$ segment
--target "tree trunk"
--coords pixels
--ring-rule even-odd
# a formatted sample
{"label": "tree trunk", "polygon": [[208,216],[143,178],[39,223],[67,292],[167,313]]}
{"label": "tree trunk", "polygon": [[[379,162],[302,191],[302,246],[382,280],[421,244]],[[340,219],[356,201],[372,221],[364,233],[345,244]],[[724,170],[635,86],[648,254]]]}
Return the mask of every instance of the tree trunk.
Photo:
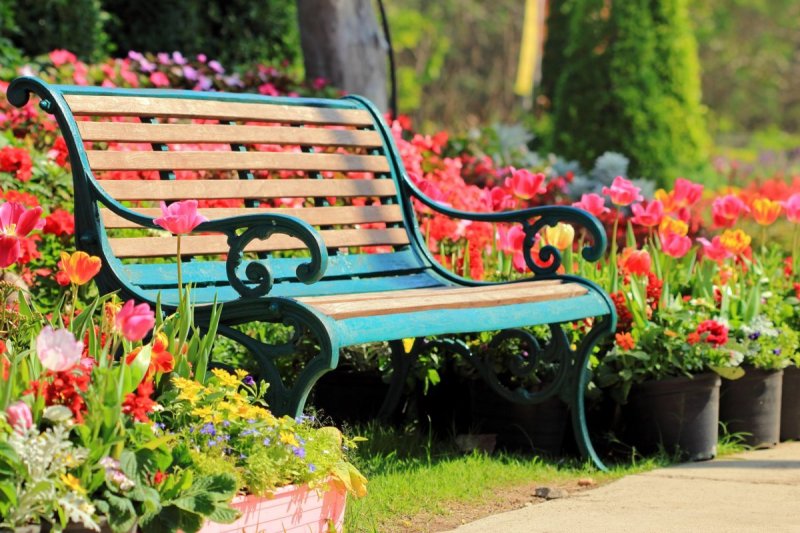
{"label": "tree trunk", "polygon": [[327,79],[335,86],[348,92],[365,96],[377,105],[380,110],[385,112],[387,108],[386,73],[386,42],[377,22],[371,0],[297,0],[301,42],[307,79],[322,77]]}

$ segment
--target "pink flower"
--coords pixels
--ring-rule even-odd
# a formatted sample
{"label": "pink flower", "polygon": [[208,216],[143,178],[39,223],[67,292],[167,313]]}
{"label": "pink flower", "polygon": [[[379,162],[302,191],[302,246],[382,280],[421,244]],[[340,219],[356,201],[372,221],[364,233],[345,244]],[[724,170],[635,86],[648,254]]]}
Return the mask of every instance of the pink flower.
{"label": "pink flower", "polygon": [[610,211],[610,209],[605,206],[605,199],[599,195],[592,193],[587,194],[582,194],[580,202],[572,203],[572,207],[576,207],[584,210],[595,216],[600,216]]}
{"label": "pink flower", "polygon": [[691,239],[687,236],[682,236],[676,233],[669,232],[661,235],[662,250],[666,254],[675,258],[681,258],[689,251],[692,245]]}
{"label": "pink flower", "polygon": [[23,433],[33,425],[33,419],[30,407],[23,401],[18,401],[7,407],[6,414],[7,422],[19,433]]}
{"label": "pink flower", "polygon": [[168,207],[163,200],[160,204],[163,216],[153,221],[160,226],[176,235],[181,235],[191,233],[199,224],[208,220],[207,218],[197,213],[197,208],[198,204],[197,200],[185,200],[172,203]]}
{"label": "pink flower", "polygon": [[664,214],[663,205],[659,200],[653,200],[645,207],[642,206],[645,204],[633,204],[631,208],[634,215],[631,219],[633,223],[648,227],[658,226],[663,218]]}
{"label": "pink flower", "polygon": [[715,199],[712,204],[712,214],[713,222],[716,227],[730,228],[734,225],[740,216],[749,212],[747,205],[737,196],[730,194]]}
{"label": "pink flower", "polygon": [[698,238],[697,240],[703,247],[703,253],[704,257],[721,264],[726,259],[734,256],[727,248],[722,245],[720,236],[715,236],[710,243],[706,238]]}
{"label": "pink flower", "polygon": [[166,87],[170,85],[168,77],[163,72],[157,71],[150,74],[150,80],[152,84],[156,87]]}
{"label": "pink flower", "polygon": [[502,211],[514,208],[515,202],[513,197],[504,189],[500,187],[495,187],[490,190],[484,189],[485,193],[487,195],[493,211]]}
{"label": "pink flower", "polygon": [[521,226],[514,225],[507,229],[501,226],[498,231],[498,247],[501,251],[512,254],[512,263],[516,271],[520,272],[524,272],[527,268],[522,250],[525,237],[525,233]]}
{"label": "pink flower", "polygon": [[52,51],[49,55],[50,59],[54,66],[58,67],[66,63],[74,63],[77,61],[77,57],[72,53],[66,50],[61,49],[57,49]]}
{"label": "pink flower", "polygon": [[511,177],[505,179],[505,186],[509,188],[514,195],[521,199],[526,200],[533,198],[536,194],[540,194],[546,192],[546,187],[544,186],[545,176],[543,173],[534,174],[526,169],[517,169],[510,167],[512,173]]}
{"label": "pink flower", "polygon": [[8,202],[0,206],[0,268],[6,268],[17,261],[22,253],[20,239],[25,237],[35,229],[40,229],[44,227],[45,221],[41,219],[42,208],[38,206],[27,210],[22,204],[15,202]]}
{"label": "pink flower", "polygon": [[673,200],[678,208],[688,207],[696,203],[701,197],[704,186],[700,184],[696,184],[689,180],[682,178],[677,178],[674,185],[673,193],[674,195]]}
{"label": "pink flower", "polygon": [[602,194],[609,196],[612,202],[618,206],[626,206],[631,204],[636,201],[644,200],[640,193],[640,188],[633,185],[633,183],[621,176],[617,176],[614,180],[610,188],[605,186],[602,190]]}
{"label": "pink flower", "polygon": [[52,326],[45,326],[37,337],[36,344],[37,355],[43,366],[49,370],[56,372],[66,371],[76,365],[81,359],[83,348],[83,342],[77,341],[72,333],[66,329],[53,330]]}
{"label": "pink flower", "polygon": [[800,193],[796,193],[791,195],[787,200],[781,203],[786,213],[787,218],[790,222],[795,223],[800,223]]}
{"label": "pink flower", "polygon": [[128,300],[117,313],[115,317],[115,328],[119,332],[126,338],[131,341],[138,341],[145,337],[155,324],[154,313],[146,303],[135,305],[133,300]]}

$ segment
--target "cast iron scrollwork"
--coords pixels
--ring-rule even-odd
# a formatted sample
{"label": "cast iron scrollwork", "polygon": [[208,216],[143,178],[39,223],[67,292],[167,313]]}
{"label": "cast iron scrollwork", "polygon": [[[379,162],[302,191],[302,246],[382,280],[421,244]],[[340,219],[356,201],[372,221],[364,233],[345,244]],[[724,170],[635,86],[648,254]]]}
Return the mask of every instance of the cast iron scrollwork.
{"label": "cast iron scrollwork", "polygon": [[[513,328],[501,331],[491,340],[485,353],[473,356],[470,360],[486,382],[496,393],[509,400],[519,403],[538,403],[556,394],[562,387],[572,365],[574,356],[565,333],[559,324],[550,324],[550,340],[544,346],[533,334],[526,330]],[[502,344],[510,340],[518,340],[519,350],[504,361],[495,361],[495,355]],[[539,370],[545,367],[549,369],[550,379],[538,385],[532,384]]]}
{"label": "cast iron scrollwork", "polygon": [[284,215],[272,214],[253,214],[206,222],[197,227],[197,231],[216,231],[224,233],[228,238],[229,251],[226,262],[226,272],[230,285],[242,296],[248,298],[257,298],[267,295],[273,286],[274,279],[269,265],[262,260],[249,263],[244,272],[247,280],[256,286],[249,286],[237,275],[245,248],[251,242],[257,239],[264,240],[275,234],[284,234],[300,239],[311,253],[310,261],[299,265],[296,269],[297,278],[303,283],[310,284],[321,279],[327,266],[327,251],[320,235],[314,228],[301,219]]}

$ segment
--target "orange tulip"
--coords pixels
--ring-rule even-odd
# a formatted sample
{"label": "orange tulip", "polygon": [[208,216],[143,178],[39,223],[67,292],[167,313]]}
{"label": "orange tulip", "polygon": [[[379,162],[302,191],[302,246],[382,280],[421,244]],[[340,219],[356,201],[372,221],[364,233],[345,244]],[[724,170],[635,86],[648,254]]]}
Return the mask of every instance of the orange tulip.
{"label": "orange tulip", "polygon": [[88,283],[99,271],[101,267],[101,259],[96,256],[90,256],[86,253],[82,251],[78,251],[70,255],[65,252],[61,252],[61,260],[59,265],[68,277],[71,283],[78,285],[82,285]]}
{"label": "orange tulip", "polygon": [[750,245],[752,238],[743,231],[739,229],[735,230],[725,230],[720,237],[720,244],[727,250],[735,255],[739,255],[745,251]]}
{"label": "orange tulip", "polygon": [[758,224],[765,226],[770,225],[775,222],[782,210],[782,206],[779,202],[773,201],[767,198],[758,198],[753,201],[752,208],[753,217]]}

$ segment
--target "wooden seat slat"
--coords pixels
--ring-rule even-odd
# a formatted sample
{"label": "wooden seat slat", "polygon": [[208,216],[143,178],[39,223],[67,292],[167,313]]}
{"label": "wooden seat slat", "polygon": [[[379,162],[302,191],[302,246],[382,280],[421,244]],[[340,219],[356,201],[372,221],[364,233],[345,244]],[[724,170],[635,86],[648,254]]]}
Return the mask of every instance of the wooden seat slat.
{"label": "wooden seat slat", "polygon": [[180,144],[184,143],[265,144],[325,146],[377,148],[382,147],[382,139],[377,132],[364,130],[280,127],[243,125],[195,124],[156,124],[121,122],[104,122],[82,121],[77,124],[83,141],[111,141],[115,142]]}
{"label": "wooden seat slat", "polygon": [[240,121],[260,121],[272,123],[341,125],[359,127],[367,127],[374,126],[372,116],[366,110],[274,104],[232,102],[221,100],[160,97],[93,95],[68,94],[65,98],[73,114],[77,116],[132,116],[194,118]]}
{"label": "wooden seat slat", "polygon": [[180,200],[192,198],[201,199],[240,199],[299,198],[322,197],[384,197],[395,196],[397,192],[394,182],[388,179],[357,180],[351,179],[267,179],[247,180],[227,179],[209,180],[99,180],[100,184],[107,193],[117,200]]}
{"label": "wooden seat slat", "polygon": [[432,310],[492,307],[564,299],[584,295],[589,291],[585,286],[575,283],[549,284],[542,285],[537,282],[515,284],[511,287],[505,286],[502,291],[495,286],[471,287],[467,289],[426,291],[427,293],[415,297],[412,293],[409,297],[360,300],[325,303],[313,303],[307,304],[320,312],[338,320],[357,317],[378,316]]}
{"label": "wooden seat slat", "polygon": [[[302,219],[312,225],[347,225],[382,222],[388,223],[399,222],[403,220],[402,210],[398,204],[392,205],[366,206],[345,206],[289,208],[200,208],[199,212],[210,220],[225,218],[236,216],[271,213],[291,216]],[[136,223],[118,215],[106,208],[101,208],[100,212],[101,218],[105,227],[111,229],[136,228],[142,227]],[[134,210],[139,214],[155,218],[161,216],[161,208],[140,208]]]}
{"label": "wooden seat slat", "polygon": [[383,156],[340,154],[322,154],[263,152],[197,151],[109,151],[87,150],[87,158],[94,171],[123,170],[145,171],[150,170],[259,170],[310,171],[369,172],[382,173],[389,172],[390,168],[388,161]]}
{"label": "wooden seat slat", "polygon": [[[334,303],[353,302],[358,302],[370,300],[417,298],[425,296],[438,296],[444,294],[450,295],[475,292],[476,287],[462,287],[440,286],[430,289],[406,290],[334,295],[297,298],[300,302],[311,305],[325,305]],[[496,291],[514,290],[535,283],[537,287],[543,287],[563,284],[561,280],[544,280],[533,282],[518,283],[502,285],[492,285],[491,290]]]}
{"label": "wooden seat slat", "polygon": [[[320,234],[328,248],[392,245],[397,246],[408,244],[408,236],[404,228],[391,228],[387,229],[366,229],[322,230]],[[108,238],[113,254],[120,258],[170,257],[176,255],[177,237],[148,237]],[[187,255],[214,255],[227,253],[229,249],[226,236],[221,235],[189,235],[181,238],[181,253]],[[277,234],[264,241],[253,241],[244,250],[248,252],[267,252],[285,250],[303,250],[308,247],[299,239],[281,234]]]}

